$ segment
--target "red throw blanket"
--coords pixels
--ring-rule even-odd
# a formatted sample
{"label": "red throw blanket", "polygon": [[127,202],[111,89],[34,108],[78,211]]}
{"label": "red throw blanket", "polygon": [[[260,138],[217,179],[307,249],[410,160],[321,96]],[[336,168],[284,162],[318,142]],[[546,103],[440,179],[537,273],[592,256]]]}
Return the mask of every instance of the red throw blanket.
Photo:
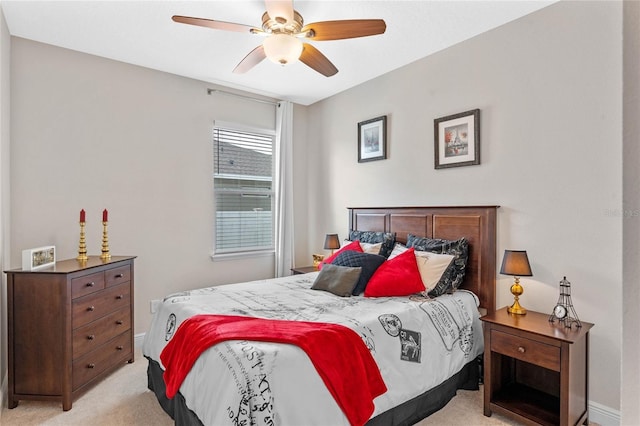
{"label": "red throw blanket", "polygon": [[164,376],[167,398],[173,398],[178,391],[184,379],[201,353],[213,345],[226,340],[249,340],[293,344],[298,346],[306,352],[330,392],[352,425],[363,425],[370,417],[374,409],[373,399],[387,391],[376,362],[359,335],[347,327],[335,324],[281,320],[274,320],[250,317],[219,315],[196,315],[184,321],[161,353],[160,358],[165,368]]}

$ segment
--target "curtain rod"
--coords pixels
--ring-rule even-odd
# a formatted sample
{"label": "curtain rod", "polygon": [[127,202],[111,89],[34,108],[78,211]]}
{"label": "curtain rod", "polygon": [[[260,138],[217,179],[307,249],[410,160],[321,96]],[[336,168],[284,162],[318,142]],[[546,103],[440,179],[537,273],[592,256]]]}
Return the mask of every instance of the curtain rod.
{"label": "curtain rod", "polygon": [[217,89],[213,89],[209,88],[207,90],[207,94],[210,95],[213,93],[217,93],[225,95],[232,96],[256,102],[264,103],[273,105],[277,105],[279,102],[265,100],[248,96],[225,91]]}

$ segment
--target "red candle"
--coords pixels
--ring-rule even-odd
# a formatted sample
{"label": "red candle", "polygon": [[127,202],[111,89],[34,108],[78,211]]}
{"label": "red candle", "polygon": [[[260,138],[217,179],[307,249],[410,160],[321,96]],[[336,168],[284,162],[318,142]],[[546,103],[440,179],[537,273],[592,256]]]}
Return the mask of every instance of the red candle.
{"label": "red candle", "polygon": [[83,208],[80,212],[80,222],[85,222],[85,211]]}
{"label": "red candle", "polygon": [[104,209],[103,211],[103,215],[102,220],[103,222],[107,222],[108,220],[108,213],[107,209]]}

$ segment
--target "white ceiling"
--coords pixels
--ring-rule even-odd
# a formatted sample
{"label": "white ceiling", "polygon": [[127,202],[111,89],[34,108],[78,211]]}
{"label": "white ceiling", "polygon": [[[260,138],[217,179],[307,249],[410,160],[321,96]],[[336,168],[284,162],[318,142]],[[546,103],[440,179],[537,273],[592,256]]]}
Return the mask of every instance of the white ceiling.
{"label": "white ceiling", "polygon": [[167,1],[97,1],[93,0],[71,1],[0,0],[11,35],[196,79],[308,105],[549,5],[556,1],[536,0],[469,1],[435,0],[408,1],[360,0],[352,1],[296,0],[293,5],[307,23],[327,20],[383,18],[388,28],[382,35],[346,40],[311,42],[340,70],[335,76],[325,77],[299,62],[284,67],[265,60],[245,74],[233,74],[232,70],[245,55],[262,42],[261,36],[203,28],[172,22],[171,16],[177,14],[245,24],[260,28],[262,15],[265,9],[263,0]]}

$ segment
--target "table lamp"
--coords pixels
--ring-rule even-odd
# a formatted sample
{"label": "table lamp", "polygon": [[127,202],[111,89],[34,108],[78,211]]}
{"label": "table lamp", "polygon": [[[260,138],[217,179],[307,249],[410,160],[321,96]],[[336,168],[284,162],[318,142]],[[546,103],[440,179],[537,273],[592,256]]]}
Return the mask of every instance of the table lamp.
{"label": "table lamp", "polygon": [[338,236],[338,234],[326,234],[324,245],[324,249],[329,250],[331,250],[331,254],[333,255],[335,249],[341,248],[340,247],[340,242]]}
{"label": "table lamp", "polygon": [[520,284],[519,277],[524,276],[532,276],[532,273],[526,251],[522,250],[505,250],[500,273],[504,275],[510,275],[514,276],[514,283],[511,287],[510,290],[514,297],[514,303],[508,308],[508,312],[514,314],[522,315],[526,314],[526,309],[519,304],[519,296],[523,294],[523,288]]}

